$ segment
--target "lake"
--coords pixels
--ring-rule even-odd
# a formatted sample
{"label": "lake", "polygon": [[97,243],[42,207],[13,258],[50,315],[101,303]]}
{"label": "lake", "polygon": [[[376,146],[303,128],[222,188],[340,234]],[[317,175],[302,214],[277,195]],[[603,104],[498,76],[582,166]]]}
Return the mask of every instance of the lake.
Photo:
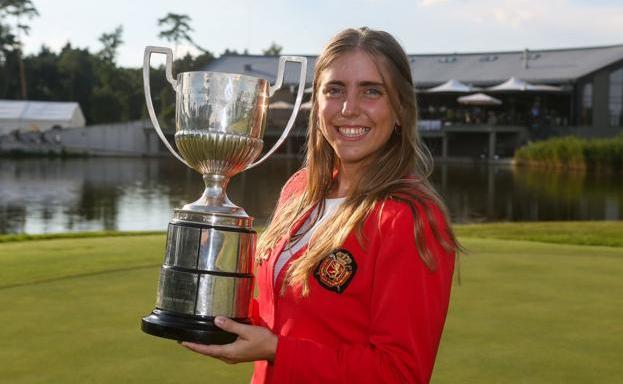
{"label": "lake", "polygon": [[[74,158],[70,159],[44,158],[15,159],[1,158],[0,163],[0,234],[24,233],[33,234],[78,231],[111,230],[165,230],[174,208],[197,199],[204,189],[200,175],[171,158]],[[582,220],[623,220],[623,179],[619,176],[584,173],[566,173],[482,164],[450,164],[437,164],[431,180],[445,200],[454,222],[462,223],[498,221]],[[300,167],[297,159],[271,159],[256,168],[233,177],[228,189],[230,200],[243,207],[260,225],[270,216],[281,187],[290,174]]]}

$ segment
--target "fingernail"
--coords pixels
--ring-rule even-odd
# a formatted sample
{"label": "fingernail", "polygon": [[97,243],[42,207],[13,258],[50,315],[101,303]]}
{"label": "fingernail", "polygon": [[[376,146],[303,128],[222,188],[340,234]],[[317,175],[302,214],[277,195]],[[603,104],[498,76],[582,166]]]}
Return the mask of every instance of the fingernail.
{"label": "fingernail", "polygon": [[223,317],[218,316],[218,317],[215,318],[215,323],[217,326],[221,326],[223,325],[225,321]]}

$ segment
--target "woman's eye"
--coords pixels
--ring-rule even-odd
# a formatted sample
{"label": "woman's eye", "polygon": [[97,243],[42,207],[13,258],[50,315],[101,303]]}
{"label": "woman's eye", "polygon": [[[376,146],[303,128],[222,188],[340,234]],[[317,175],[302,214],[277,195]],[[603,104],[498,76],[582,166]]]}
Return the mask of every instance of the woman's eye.
{"label": "woman's eye", "polygon": [[380,96],[382,95],[382,91],[380,89],[374,88],[367,88],[364,93],[368,96],[373,96],[375,97]]}
{"label": "woman's eye", "polygon": [[338,96],[342,94],[342,88],[338,87],[326,87],[324,90],[324,94],[330,97]]}

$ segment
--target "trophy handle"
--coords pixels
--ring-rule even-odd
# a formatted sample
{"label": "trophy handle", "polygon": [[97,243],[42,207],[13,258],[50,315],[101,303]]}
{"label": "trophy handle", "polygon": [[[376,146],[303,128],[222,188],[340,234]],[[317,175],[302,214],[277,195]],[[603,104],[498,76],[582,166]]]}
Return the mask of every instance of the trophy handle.
{"label": "trophy handle", "polygon": [[192,168],[173,148],[169,143],[162,131],[155,113],[151,97],[150,84],[150,59],[152,53],[166,54],[166,78],[176,92],[177,90],[177,82],[173,77],[172,73],[173,59],[173,53],[171,49],[163,47],[147,46],[144,51],[143,74],[144,90],[148,112],[152,123],[159,137],[167,148],[174,156],[188,167]]}
{"label": "trophy handle", "polygon": [[269,96],[272,97],[275,92],[280,89],[283,83],[286,62],[291,62],[300,63],[301,67],[297,95],[291,116],[281,136],[273,146],[262,158],[246,167],[245,170],[256,166],[262,163],[276,151],[280,145],[284,142],[293,126],[300,108],[305,88],[307,69],[307,60],[305,57],[295,56],[282,56],[279,61],[277,77],[274,85],[269,88]]}

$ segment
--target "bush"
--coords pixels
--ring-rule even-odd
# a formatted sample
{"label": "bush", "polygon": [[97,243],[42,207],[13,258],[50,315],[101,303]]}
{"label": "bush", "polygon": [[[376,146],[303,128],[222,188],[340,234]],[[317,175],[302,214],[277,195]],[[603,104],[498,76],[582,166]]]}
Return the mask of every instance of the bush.
{"label": "bush", "polygon": [[623,172],[623,134],[611,139],[581,139],[573,136],[556,138],[529,144],[517,150],[514,159],[517,165],[530,165],[548,168],[578,170],[593,169],[619,172]]}

